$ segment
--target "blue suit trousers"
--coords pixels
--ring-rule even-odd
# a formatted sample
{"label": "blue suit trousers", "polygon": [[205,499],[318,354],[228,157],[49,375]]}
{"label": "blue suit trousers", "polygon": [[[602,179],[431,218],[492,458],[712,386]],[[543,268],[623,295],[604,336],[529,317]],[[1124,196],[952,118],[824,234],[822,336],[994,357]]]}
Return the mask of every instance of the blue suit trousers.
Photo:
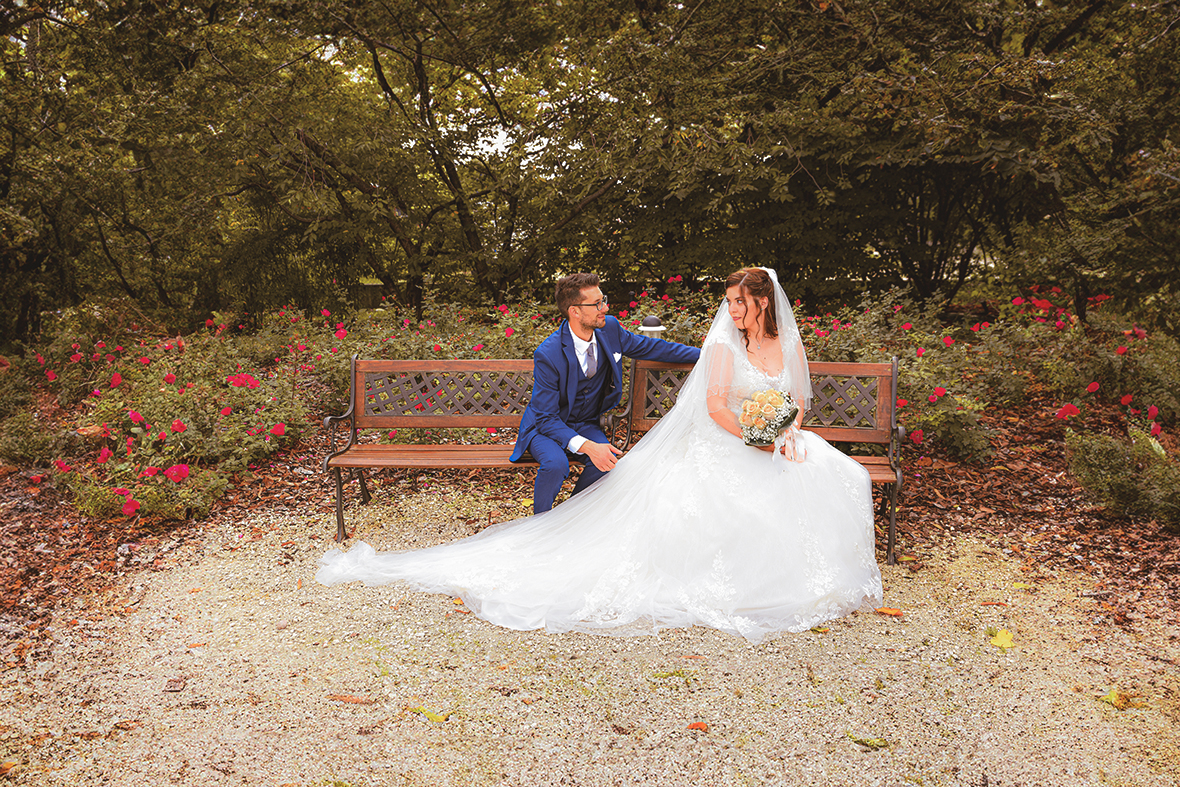
{"label": "blue suit trousers", "polygon": [[[572,493],[577,494],[606,474],[595,466],[585,454],[572,453],[549,437],[538,433],[533,435],[528,446],[528,451],[540,464],[535,481],[533,505],[534,514],[550,510],[563,483],[569,474],[569,461],[573,459],[582,463],[584,467]],[[605,443],[609,442],[597,423],[587,424],[571,424],[572,428],[591,442]]]}

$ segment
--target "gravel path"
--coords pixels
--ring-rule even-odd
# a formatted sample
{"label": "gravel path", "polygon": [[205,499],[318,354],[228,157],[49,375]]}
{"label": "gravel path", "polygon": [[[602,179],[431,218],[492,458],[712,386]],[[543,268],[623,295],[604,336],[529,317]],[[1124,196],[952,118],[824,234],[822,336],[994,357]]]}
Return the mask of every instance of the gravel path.
{"label": "gravel path", "polygon": [[[212,527],[199,542],[182,545],[161,557],[162,568],[134,573],[116,594],[67,604],[53,621],[51,659],[0,674],[0,750],[9,778],[19,785],[266,785],[271,786],[700,784],[705,785],[1174,785],[1180,769],[1179,631],[1146,620],[1132,633],[1108,624],[1083,575],[1028,574],[999,552],[965,536],[929,547],[920,570],[883,566],[887,605],[905,611],[900,620],[866,611],[832,623],[828,632],[777,636],[758,646],[703,627],[638,638],[506,631],[476,619],[451,599],[395,588],[321,587],[312,580],[317,559],[329,547],[330,517],[263,513],[241,523]],[[380,548],[420,546],[466,535],[477,504],[425,491],[404,497],[397,509],[375,505],[349,512],[359,536]],[[1012,632],[1015,646],[1006,652],[991,644],[991,630]],[[1131,705],[1121,710],[1098,699],[1114,689]]]}

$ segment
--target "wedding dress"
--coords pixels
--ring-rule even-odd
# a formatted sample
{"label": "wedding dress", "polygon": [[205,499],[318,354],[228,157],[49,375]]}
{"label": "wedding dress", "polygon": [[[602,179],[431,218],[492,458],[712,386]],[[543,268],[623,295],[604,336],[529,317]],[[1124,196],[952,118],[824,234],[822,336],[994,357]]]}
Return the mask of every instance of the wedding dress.
{"label": "wedding dress", "polygon": [[815,434],[795,431],[795,448],[804,461],[791,461],[748,446],[709,417],[707,401],[724,401],[734,412],[752,392],[769,388],[790,392],[801,405],[807,403],[810,382],[798,330],[784,293],[774,280],[784,369],[772,376],[750,363],[740,335],[723,303],[702,348],[702,357],[682,388],[676,405],[604,478],[551,511],[490,527],[467,539],[416,551],[378,553],[362,541],[346,552],[334,549],[321,559],[316,578],[322,585],[359,580],[373,586],[401,580],[422,590],[462,597],[474,614],[497,625],[520,630],[544,628],[552,632],[575,630],[630,635],[698,624],[740,635],[755,643],[774,631],[799,632],[867,605],[881,605],[881,576],[876,562],[870,480],[866,470]]}

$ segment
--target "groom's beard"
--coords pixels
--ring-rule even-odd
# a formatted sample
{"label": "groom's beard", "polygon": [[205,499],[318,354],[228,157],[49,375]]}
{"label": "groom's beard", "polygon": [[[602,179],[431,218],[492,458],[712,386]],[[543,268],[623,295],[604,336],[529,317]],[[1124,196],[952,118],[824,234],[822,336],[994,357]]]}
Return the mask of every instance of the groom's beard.
{"label": "groom's beard", "polygon": [[605,320],[606,312],[599,312],[588,321],[584,316],[579,319],[580,326],[583,330],[588,331],[605,326]]}

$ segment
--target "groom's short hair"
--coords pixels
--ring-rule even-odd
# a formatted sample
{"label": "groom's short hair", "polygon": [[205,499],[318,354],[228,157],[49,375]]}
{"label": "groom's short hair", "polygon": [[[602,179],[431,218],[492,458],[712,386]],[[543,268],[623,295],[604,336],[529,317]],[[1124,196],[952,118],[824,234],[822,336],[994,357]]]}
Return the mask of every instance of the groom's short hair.
{"label": "groom's short hair", "polygon": [[581,302],[582,290],[588,288],[597,287],[600,283],[599,277],[593,273],[576,273],[559,279],[556,285],[555,298],[559,311],[563,317],[568,317],[568,308]]}

